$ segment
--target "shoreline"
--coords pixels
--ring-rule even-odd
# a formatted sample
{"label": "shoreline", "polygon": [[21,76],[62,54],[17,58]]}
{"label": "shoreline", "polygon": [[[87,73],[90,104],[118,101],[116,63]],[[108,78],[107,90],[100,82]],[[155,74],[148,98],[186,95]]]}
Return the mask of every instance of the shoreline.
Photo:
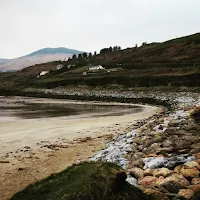
{"label": "shoreline", "polygon": [[[105,144],[112,140],[119,135],[129,131],[130,132],[136,121],[146,119],[155,114],[163,111],[164,108],[148,106],[142,106],[143,111],[139,113],[117,116],[97,117],[101,122],[97,123],[93,118],[87,118],[84,122],[84,118],[76,119],[74,124],[79,123],[79,128],[76,127],[76,133],[83,129],[83,124],[85,125],[84,134],[74,136],[75,130],[70,139],[65,137],[66,133],[54,138],[56,140],[49,140],[49,134],[43,138],[36,141],[31,140],[37,143],[36,147],[29,145],[23,144],[21,148],[14,152],[10,148],[10,153],[6,154],[6,157],[2,157],[0,162],[1,171],[3,172],[0,177],[1,186],[0,187],[0,191],[1,199],[6,199],[29,184],[42,179],[53,173],[56,173],[63,170],[68,166],[86,159],[105,147]],[[26,124],[21,124],[17,121],[18,126],[22,127]],[[33,125],[37,127],[41,122],[38,122]],[[45,99],[37,99],[39,104],[40,102]],[[53,100],[46,99],[48,103]],[[89,128],[84,124],[89,123]],[[102,103],[104,104],[112,105],[111,103]],[[117,103],[113,103],[114,105],[120,105]],[[42,122],[43,127],[45,127],[44,122]],[[92,103],[99,104],[99,102],[94,102]],[[68,133],[72,131],[69,128]],[[62,122],[66,124],[66,121]],[[60,125],[61,121],[58,125],[59,127]],[[70,120],[68,125],[71,123]],[[86,102],[90,104],[91,102]],[[126,105],[131,105],[127,103]],[[80,124],[81,121],[82,127]]]}
{"label": "shoreline", "polygon": [[[98,148],[91,150],[91,155],[88,160],[97,160],[114,162],[122,166],[122,168],[124,163],[128,169],[127,173],[128,177],[126,181],[145,192],[149,192],[148,187],[152,188],[151,190],[152,194],[160,194],[167,199],[167,193],[161,189],[155,189],[158,187],[163,187],[164,183],[168,184],[169,179],[173,178],[177,173],[176,168],[172,168],[159,161],[168,161],[171,166],[170,159],[175,159],[175,164],[179,167],[183,167],[182,162],[190,162],[187,164],[193,164],[198,165],[200,156],[199,146],[200,144],[200,139],[198,133],[200,127],[199,126],[190,115],[195,108],[200,107],[200,98],[199,94],[190,92],[182,92],[178,93],[172,92],[157,92],[153,93],[149,92],[140,92],[124,91],[119,93],[119,91],[86,91],[79,92],[81,91],[67,91],[69,95],[70,93],[75,96],[78,94],[78,99],[89,100],[87,99],[94,100],[98,99],[103,101],[128,102],[126,103],[135,102],[146,103],[150,102],[150,104],[167,105],[166,110],[162,113],[151,117],[145,120],[140,120],[135,124],[127,124],[127,128],[117,127],[120,124],[115,124],[116,131],[121,131],[120,136],[115,138],[111,135],[106,138],[99,138],[94,142],[99,142]],[[163,170],[161,167],[170,167],[165,170],[170,169],[170,177],[163,176],[165,177],[158,178],[156,174]],[[191,180],[187,186],[180,186],[191,192],[195,192],[199,185],[195,185]],[[33,181],[34,182],[45,177],[43,177],[33,180],[34,177],[38,172],[36,171],[33,172],[29,171],[30,175],[34,173],[34,176],[30,176]],[[27,174],[23,168],[19,168],[17,172],[22,174],[17,176],[21,178],[23,174]],[[76,156],[82,156],[83,150],[91,145],[89,142],[84,147]],[[54,145],[49,148],[55,148],[53,152],[59,153],[58,145]],[[179,193],[177,189],[170,192],[175,196]],[[120,152],[113,153],[117,147],[121,148]],[[138,177],[136,170],[140,170],[142,174]],[[16,186],[12,181],[9,182],[12,184],[14,192]],[[64,158],[66,158],[66,153],[70,148],[66,152],[63,145]],[[50,160],[54,157],[48,151]],[[184,173],[182,176],[183,181],[186,181]],[[92,138],[88,138],[83,142],[88,142]],[[18,187],[24,188],[24,182]],[[13,178],[12,173],[10,173],[10,180]],[[155,183],[150,180],[159,180]],[[51,166],[51,164],[47,164],[47,168]],[[37,158],[36,162],[42,161]],[[193,180],[192,173],[190,179]],[[7,190],[5,186],[3,192]],[[181,163],[178,159],[181,157]],[[79,158],[77,162],[82,161]],[[19,181],[17,178],[13,180]],[[62,156],[60,160],[61,162],[63,157]],[[43,165],[40,163],[40,167]],[[26,179],[25,183],[28,183]],[[150,186],[147,183],[149,182]]]}

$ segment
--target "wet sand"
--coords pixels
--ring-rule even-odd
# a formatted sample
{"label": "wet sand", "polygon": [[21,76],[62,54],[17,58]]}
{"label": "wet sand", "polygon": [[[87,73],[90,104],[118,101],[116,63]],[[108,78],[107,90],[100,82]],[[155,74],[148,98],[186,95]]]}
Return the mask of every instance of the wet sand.
{"label": "wet sand", "polygon": [[[67,117],[58,117],[27,119],[22,119],[15,117],[1,117],[0,122],[0,169],[1,173],[0,178],[0,199],[4,200],[9,198],[16,192],[24,188],[29,184],[48,176],[53,173],[59,172],[71,164],[79,162],[85,159],[104,147],[106,142],[111,140],[116,135],[131,131],[131,128],[137,120],[148,118],[154,114],[162,111],[162,108],[149,106],[140,106],[141,112],[130,113],[130,109],[123,109],[115,111],[101,113],[83,114]],[[17,97],[13,98],[7,98],[1,97],[0,102],[8,107],[11,105],[19,106],[25,102],[32,103],[47,103],[63,104],[67,103],[80,104],[90,104],[111,105],[111,103],[87,102],[81,102],[61,100],[46,99],[26,98]],[[131,104],[126,104],[112,103],[112,105],[129,105]]]}

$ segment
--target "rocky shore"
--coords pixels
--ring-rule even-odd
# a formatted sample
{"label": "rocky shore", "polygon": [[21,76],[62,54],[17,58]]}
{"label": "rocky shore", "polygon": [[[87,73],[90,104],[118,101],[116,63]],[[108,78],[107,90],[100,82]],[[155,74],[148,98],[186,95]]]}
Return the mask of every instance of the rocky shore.
{"label": "rocky shore", "polygon": [[[165,94],[160,92],[152,94],[142,93],[135,94],[129,93],[128,97],[142,98],[141,97],[155,98],[164,101],[168,101],[171,105],[171,111],[167,110],[163,113],[152,117],[147,120],[139,120],[132,131],[126,134],[120,135],[111,142],[107,144],[107,147],[93,156],[88,160],[97,161],[107,161],[116,163],[123,167],[127,172],[128,175],[127,182],[141,189],[150,196],[154,196],[157,199],[200,199],[200,135],[199,114],[194,115],[194,110],[199,111],[200,101],[200,95],[191,93],[171,93]],[[195,119],[191,116],[196,116]]]}
{"label": "rocky shore", "polygon": [[[133,126],[131,131],[115,136],[111,142],[107,143],[106,147],[88,159],[88,161],[106,161],[116,163],[122,167],[127,173],[127,182],[142,190],[146,194],[156,200],[165,199],[193,199],[200,200],[200,127],[199,120],[200,94],[188,92],[170,92],[148,91],[144,92],[105,90],[92,90],[80,89],[78,90],[62,88],[50,89],[38,89],[30,88],[24,90],[23,93],[30,96],[49,97],[63,98],[83,100],[99,100],[125,102],[154,104],[162,105],[166,108],[164,112],[144,120],[140,120]],[[193,114],[196,109],[197,114]]]}

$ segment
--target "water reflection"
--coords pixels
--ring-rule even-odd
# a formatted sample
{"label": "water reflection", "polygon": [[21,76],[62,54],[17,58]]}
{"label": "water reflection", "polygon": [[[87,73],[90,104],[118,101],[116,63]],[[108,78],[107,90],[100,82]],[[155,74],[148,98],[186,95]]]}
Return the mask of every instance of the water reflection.
{"label": "water reflection", "polygon": [[[131,113],[140,112],[141,110],[139,107],[126,105],[105,105],[83,104],[63,104],[47,103],[49,104],[41,103],[24,103],[23,105],[17,106],[1,107],[0,108],[0,116],[7,117],[11,116],[15,117],[19,117],[25,119],[43,118],[68,116],[84,114],[94,114],[94,116],[106,116],[104,115],[114,116],[126,114],[130,112]],[[124,110],[124,112],[121,111]],[[110,114],[105,114],[108,113]]]}

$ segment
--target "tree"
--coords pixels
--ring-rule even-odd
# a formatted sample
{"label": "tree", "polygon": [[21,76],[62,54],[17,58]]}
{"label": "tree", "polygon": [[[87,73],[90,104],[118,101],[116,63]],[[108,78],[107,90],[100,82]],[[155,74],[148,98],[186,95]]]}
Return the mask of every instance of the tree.
{"label": "tree", "polygon": [[97,54],[96,50],[94,53],[94,56],[98,55]]}
{"label": "tree", "polygon": [[78,57],[79,59],[82,58],[82,54],[78,54]]}
{"label": "tree", "polygon": [[135,48],[139,47],[138,46],[136,42]]}
{"label": "tree", "polygon": [[87,57],[87,53],[85,51],[82,55],[82,57]]}
{"label": "tree", "polygon": [[109,52],[112,52],[113,50],[113,48],[111,47],[109,47]]}
{"label": "tree", "polygon": [[88,56],[88,57],[92,57],[92,53],[90,52]]}
{"label": "tree", "polygon": [[143,41],[142,46],[144,46],[148,43],[144,42]]}
{"label": "tree", "polygon": [[103,54],[109,52],[109,48],[104,48],[100,50],[100,54]]}
{"label": "tree", "polygon": [[118,47],[116,46],[114,46],[113,49],[114,52],[118,51]]}
{"label": "tree", "polygon": [[77,55],[75,53],[72,57],[72,59],[76,59],[77,57]]}

